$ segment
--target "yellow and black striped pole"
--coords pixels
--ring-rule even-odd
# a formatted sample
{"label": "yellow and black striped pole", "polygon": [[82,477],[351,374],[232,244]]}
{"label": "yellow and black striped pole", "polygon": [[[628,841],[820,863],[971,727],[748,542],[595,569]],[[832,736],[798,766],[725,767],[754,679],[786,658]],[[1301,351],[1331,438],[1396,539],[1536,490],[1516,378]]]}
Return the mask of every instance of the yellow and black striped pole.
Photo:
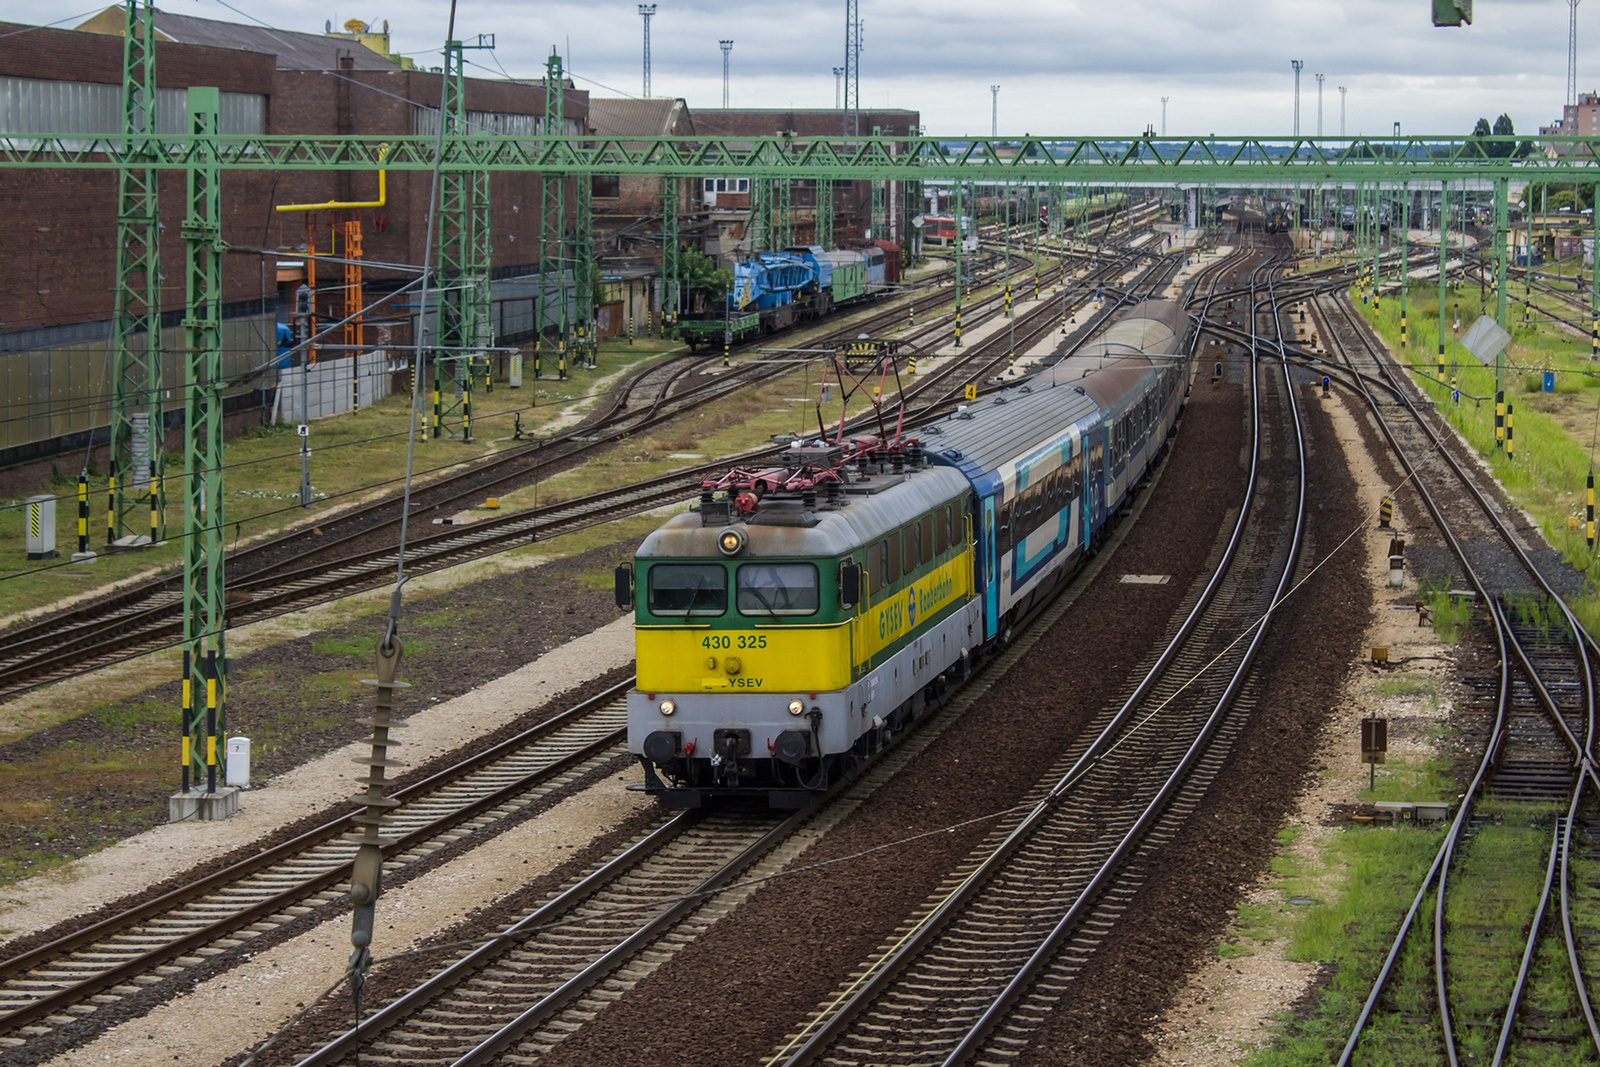
{"label": "yellow and black striped pole", "polygon": [[1400,317],[1400,344],[1403,351],[1406,347],[1408,334],[1407,313],[1403,308]]}
{"label": "yellow and black striped pole", "polygon": [[1600,317],[1591,319],[1591,361],[1600,360]]}
{"label": "yellow and black striped pole", "polygon": [[908,365],[908,375],[915,376],[916,372],[916,358],[914,355],[909,358]]}
{"label": "yellow and black striped pole", "polygon": [[207,653],[206,686],[207,694],[206,731],[207,793],[216,793],[217,741],[217,719],[218,685],[215,650]]}
{"label": "yellow and black striped pole", "polygon": [[1514,405],[1508,402],[1506,406],[1505,444],[1507,459],[1514,459]]}
{"label": "yellow and black striped pole", "polygon": [[150,496],[149,535],[150,545],[154,546],[161,541],[160,530],[161,505],[160,500],[160,488],[158,484],[155,461],[151,459],[149,468]]}
{"label": "yellow and black striped pole", "polygon": [[1586,494],[1586,544],[1591,551],[1595,548],[1596,540],[1595,501],[1595,477],[1592,468],[1587,475]]}
{"label": "yellow and black striped pole", "polygon": [[114,545],[116,526],[116,477],[114,473],[108,478],[107,503],[107,534],[106,543],[108,547]]}
{"label": "yellow and black striped pole", "polygon": [[[90,551],[90,472],[81,469],[78,473],[78,555],[88,555]],[[1594,482],[1594,478],[1590,477],[1590,482]]]}
{"label": "yellow and black striped pole", "polygon": [[956,347],[960,347],[962,334],[962,313],[959,305],[955,312],[955,323],[954,342]]}
{"label": "yellow and black striped pole", "polygon": [[193,700],[191,653],[186,650],[183,654],[183,670],[181,682],[181,717],[180,721],[181,747],[182,791],[188,793],[191,787],[192,748],[191,727]]}
{"label": "yellow and black striped pole", "polygon": [[472,394],[473,396],[472,381],[473,370],[470,359],[466,368],[466,379],[462,399],[462,438],[464,442],[471,442]]}
{"label": "yellow and black striped pole", "polygon": [[1393,516],[1393,499],[1387,495],[1381,498],[1379,513],[1379,528],[1384,529],[1390,528]]}
{"label": "yellow and black striped pole", "polygon": [[442,394],[440,384],[436,375],[433,396],[432,437],[437,438],[441,435],[442,409]]}
{"label": "yellow and black striped pole", "polygon": [[1505,436],[1505,424],[1506,406],[1504,390],[1497,390],[1495,396],[1495,408],[1494,421],[1495,442],[1497,446],[1503,447]]}
{"label": "yellow and black striped pole", "polygon": [[567,380],[567,374],[565,341],[563,337],[558,343],[558,376],[560,380]]}

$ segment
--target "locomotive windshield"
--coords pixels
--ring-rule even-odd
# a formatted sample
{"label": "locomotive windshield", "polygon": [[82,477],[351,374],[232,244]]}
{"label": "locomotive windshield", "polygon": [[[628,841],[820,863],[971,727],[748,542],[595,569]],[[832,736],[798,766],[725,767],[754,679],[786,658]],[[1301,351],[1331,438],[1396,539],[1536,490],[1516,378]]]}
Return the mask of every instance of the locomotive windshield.
{"label": "locomotive windshield", "polygon": [[648,576],[649,611],[657,615],[722,615],[727,609],[727,571],[719,564],[656,564],[650,568]]}
{"label": "locomotive windshield", "polygon": [[818,570],[814,564],[747,564],[738,569],[737,606],[741,614],[749,616],[814,615],[819,607],[819,589]]}

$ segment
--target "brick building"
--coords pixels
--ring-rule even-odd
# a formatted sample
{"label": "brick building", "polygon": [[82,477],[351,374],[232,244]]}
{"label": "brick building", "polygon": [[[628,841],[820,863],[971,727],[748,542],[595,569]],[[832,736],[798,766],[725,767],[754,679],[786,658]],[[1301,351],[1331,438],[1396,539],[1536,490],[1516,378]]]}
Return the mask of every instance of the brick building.
{"label": "brick building", "polygon": [[[697,109],[694,114],[698,134],[732,139],[789,134],[797,136],[830,138],[842,145],[850,139],[843,135],[844,112],[836,109]],[[839,181],[833,186],[835,242],[864,238],[871,224],[872,184],[865,181]],[[747,177],[703,178],[700,193],[712,220],[748,218],[751,188]],[[920,130],[920,112],[901,108],[860,112],[860,129],[864,135],[875,131],[886,136],[909,136]],[[791,205],[796,214],[797,240],[806,239],[814,222],[816,182],[802,179],[791,187]],[[888,220],[887,233],[873,236],[894,241],[905,225],[903,182],[887,182],[884,201]],[[726,254],[749,246],[742,226],[723,225],[721,242],[707,250]]]}
{"label": "brick building", "polygon": [[[607,268],[660,263],[663,178],[635,175],[596,175],[592,180],[595,256]],[[697,130],[686,103],[680,98],[595,98],[589,101],[589,132],[595,136],[615,140],[632,148],[642,143],[633,139],[666,136],[692,136]],[[695,241],[698,223],[698,183],[688,179],[678,182],[680,234],[685,243]]]}
{"label": "brick building", "polygon": [[[1540,135],[1600,137],[1600,93],[1580,93],[1577,104],[1564,104],[1562,117],[1553,125],[1540,127]],[[1552,158],[1570,151],[1572,145],[1544,142],[1541,147],[1545,154]]]}
{"label": "brick building", "polygon": [[[10,283],[0,287],[0,463],[46,452],[105,424],[117,189],[115,171],[9,170],[0,176],[0,220],[17,245],[5,261]],[[185,90],[192,85],[222,89],[220,123],[223,134],[414,134],[436,130],[442,77],[405,68],[357,40],[156,13],[157,128],[174,133],[186,128]],[[222,237],[239,251],[223,260],[225,374],[259,365],[273,350],[280,291],[297,285],[295,268],[260,249],[298,251],[307,243],[304,216],[276,213],[276,204],[376,199],[377,175],[368,171],[272,172],[224,172],[221,191]],[[0,25],[0,136],[22,139],[40,133],[99,135],[120,133],[122,40],[101,30],[114,7],[80,31]],[[525,275],[539,262],[539,175],[498,173],[492,176],[492,261],[497,277]],[[386,207],[362,212],[364,258],[397,263],[421,263],[430,174],[390,173]],[[545,94],[542,84],[468,78],[465,88],[469,122],[497,133],[542,133]],[[184,297],[184,175],[176,170],[160,175],[164,321],[168,352],[176,351]],[[581,133],[587,125],[587,93],[566,87],[567,133]],[[318,250],[325,251],[335,218],[324,212],[315,220]],[[400,282],[402,275],[369,271],[367,281],[376,292]],[[532,299],[523,295],[512,310],[531,328]],[[232,406],[255,403],[246,386],[229,397]],[[168,381],[182,381],[177,357],[169,357]]]}

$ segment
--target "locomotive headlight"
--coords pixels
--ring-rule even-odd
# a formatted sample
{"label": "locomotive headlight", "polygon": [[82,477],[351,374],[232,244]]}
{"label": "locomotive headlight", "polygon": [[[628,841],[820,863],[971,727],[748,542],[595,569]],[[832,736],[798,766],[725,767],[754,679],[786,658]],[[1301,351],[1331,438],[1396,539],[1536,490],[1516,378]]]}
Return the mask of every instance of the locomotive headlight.
{"label": "locomotive headlight", "polygon": [[674,714],[677,709],[674,701],[670,699],[662,700],[659,706],[660,712],[665,716],[670,716]]}
{"label": "locomotive headlight", "polygon": [[738,554],[743,548],[746,542],[746,536],[743,531],[735,528],[728,528],[721,532],[718,538],[718,548],[724,555],[731,556]]}
{"label": "locomotive headlight", "polygon": [[788,712],[795,717],[801,715],[804,709],[804,703],[798,699],[793,699],[788,704]]}

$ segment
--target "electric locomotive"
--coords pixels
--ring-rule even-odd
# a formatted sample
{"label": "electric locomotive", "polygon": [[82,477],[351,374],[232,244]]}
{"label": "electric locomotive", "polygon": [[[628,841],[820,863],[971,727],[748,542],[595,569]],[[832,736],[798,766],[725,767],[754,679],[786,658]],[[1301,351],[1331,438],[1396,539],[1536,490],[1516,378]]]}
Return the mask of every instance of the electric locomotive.
{"label": "electric locomotive", "polygon": [[795,441],[768,467],[736,468],[704,483],[698,506],[651,533],[617,576],[618,603],[635,611],[637,688],[628,697],[628,744],[643,766],[646,788],[668,806],[690,807],[720,796],[760,796],[776,808],[803,807],[841,776],[849,776],[945,695],[949,686],[1010,641],[1014,627],[1098,549],[1111,521],[1168,442],[1182,404],[1188,375],[1187,315],[1175,304],[1149,301],[1125,312],[1096,342],[1028,379],[907,436],[848,435]]}

